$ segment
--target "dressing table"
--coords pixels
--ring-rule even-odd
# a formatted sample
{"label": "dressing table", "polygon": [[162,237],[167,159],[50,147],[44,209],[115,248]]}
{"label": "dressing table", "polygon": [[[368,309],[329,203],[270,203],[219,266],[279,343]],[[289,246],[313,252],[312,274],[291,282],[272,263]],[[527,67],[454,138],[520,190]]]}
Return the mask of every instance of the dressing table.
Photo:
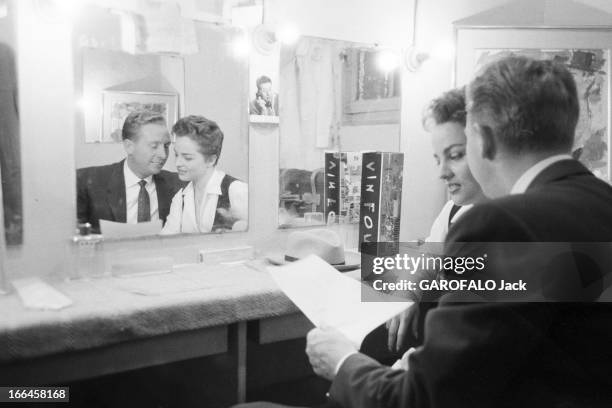
{"label": "dressing table", "polygon": [[261,266],[246,264],[206,267],[200,263],[175,267],[173,272],[143,276],[114,277],[110,276],[88,280],[54,282],[53,286],[73,300],[73,305],[58,311],[27,310],[15,293],[0,298],[0,309],[12,311],[9,317],[0,321],[0,383],[18,385],[57,384],[166,363],[223,353],[229,354],[235,363],[232,372],[218,373],[236,379],[236,401],[244,401],[246,393],[247,322],[257,322],[255,334],[259,343],[271,343],[276,341],[302,337],[312,326],[280,290]]}

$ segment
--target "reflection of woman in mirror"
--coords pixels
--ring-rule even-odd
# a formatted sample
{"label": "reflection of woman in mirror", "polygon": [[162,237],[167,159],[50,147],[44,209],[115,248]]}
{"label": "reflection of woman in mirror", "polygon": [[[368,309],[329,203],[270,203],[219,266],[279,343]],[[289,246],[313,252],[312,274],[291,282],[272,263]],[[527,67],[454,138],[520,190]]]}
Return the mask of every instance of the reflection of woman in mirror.
{"label": "reflection of woman in mirror", "polygon": [[201,116],[191,115],[178,120],[172,130],[176,137],[175,148],[177,170],[180,179],[189,183],[174,196],[167,221],[161,234],[192,233],[202,233],[229,230],[246,230],[248,215],[248,185],[216,168],[222,148],[224,135],[216,123]]}

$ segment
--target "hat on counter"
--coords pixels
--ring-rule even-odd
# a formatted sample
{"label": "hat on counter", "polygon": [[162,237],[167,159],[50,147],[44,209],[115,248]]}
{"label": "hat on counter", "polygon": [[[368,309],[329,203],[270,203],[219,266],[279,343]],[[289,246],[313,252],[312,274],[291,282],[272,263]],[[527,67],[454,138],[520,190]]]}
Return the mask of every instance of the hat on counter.
{"label": "hat on counter", "polygon": [[297,231],[293,232],[288,235],[286,249],[284,254],[269,254],[266,258],[268,262],[274,265],[283,265],[306,257],[310,255],[316,255],[340,271],[348,271],[361,268],[361,258],[359,253],[352,252],[344,250],[343,242],[336,232],[328,229],[315,229],[306,231]]}

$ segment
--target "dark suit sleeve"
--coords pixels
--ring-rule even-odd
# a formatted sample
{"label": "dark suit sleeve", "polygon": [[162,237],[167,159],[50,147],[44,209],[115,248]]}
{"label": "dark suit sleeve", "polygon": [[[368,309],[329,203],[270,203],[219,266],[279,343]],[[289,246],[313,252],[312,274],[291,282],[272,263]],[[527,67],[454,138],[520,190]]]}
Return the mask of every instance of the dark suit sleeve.
{"label": "dark suit sleeve", "polygon": [[343,363],[330,389],[330,397],[335,401],[339,402],[341,406],[346,408],[351,407],[402,407],[411,391],[405,371],[399,370],[394,370],[380,364],[373,359],[363,354],[359,353],[351,356]]}
{"label": "dark suit sleeve", "polygon": [[[534,241],[538,238],[532,230],[527,226],[523,220],[513,215],[494,202],[490,202],[485,205],[478,206],[468,211],[455,223],[451,226],[446,238],[446,242],[445,251],[448,252],[448,244],[464,243],[471,242],[515,242]],[[477,253],[476,245],[466,249]]]}
{"label": "dark suit sleeve", "polygon": [[[539,310],[530,306],[524,306],[525,310],[513,310],[504,305],[479,305],[462,303],[453,305],[442,305],[430,313],[427,319],[425,344],[410,356],[408,372],[390,369],[362,354],[354,354],[343,363],[330,391],[330,397],[345,408],[376,407],[394,408],[415,407],[478,407],[495,406],[504,396],[504,391],[520,372],[521,365],[540,341],[540,328],[533,324],[538,320],[547,320],[550,314],[544,309]],[[524,318],[531,313],[530,319]]]}
{"label": "dark suit sleeve", "polygon": [[[542,334],[548,326],[554,311],[548,305],[536,304],[469,303],[460,298],[460,294],[449,294],[442,297],[439,306],[427,314],[425,325],[425,341],[409,358],[409,370],[405,372],[391,370],[362,355],[355,355],[346,360],[332,384],[330,396],[344,407],[384,407],[388,408],[493,406],[500,401],[504,392],[521,370],[521,365],[542,341]],[[479,241],[515,241],[525,240],[529,233],[520,222],[498,208],[492,206],[479,209],[475,208],[466,213],[450,232],[448,243],[466,242],[461,248],[463,254],[480,251]],[[468,241],[475,241],[473,249]]]}

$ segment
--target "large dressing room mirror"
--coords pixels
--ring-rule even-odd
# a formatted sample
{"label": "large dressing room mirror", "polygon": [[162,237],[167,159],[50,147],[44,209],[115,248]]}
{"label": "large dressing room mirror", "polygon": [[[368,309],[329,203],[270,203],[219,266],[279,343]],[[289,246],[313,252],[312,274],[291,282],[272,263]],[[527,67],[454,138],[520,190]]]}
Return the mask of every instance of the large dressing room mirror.
{"label": "large dressing room mirror", "polygon": [[339,156],[345,183],[342,183],[343,207],[337,210],[335,222],[350,223],[358,222],[361,170],[360,154],[364,151],[399,152],[401,72],[397,64],[393,64],[391,52],[371,45],[311,37],[302,37],[294,45],[282,47],[280,58],[280,113],[279,228],[286,228],[320,225],[330,222],[325,206],[325,155],[334,152],[348,152]]}
{"label": "large dressing room mirror", "polygon": [[106,239],[160,234],[209,233],[228,231],[245,231],[248,227],[248,59],[233,54],[231,45],[242,32],[228,25],[206,23],[184,18],[176,5],[163,6],[154,2],[142,2],[143,10],[116,10],[93,6],[83,7],[74,26],[76,91],[79,96],[75,140],[77,179],[77,221],[81,228],[102,234]]}

